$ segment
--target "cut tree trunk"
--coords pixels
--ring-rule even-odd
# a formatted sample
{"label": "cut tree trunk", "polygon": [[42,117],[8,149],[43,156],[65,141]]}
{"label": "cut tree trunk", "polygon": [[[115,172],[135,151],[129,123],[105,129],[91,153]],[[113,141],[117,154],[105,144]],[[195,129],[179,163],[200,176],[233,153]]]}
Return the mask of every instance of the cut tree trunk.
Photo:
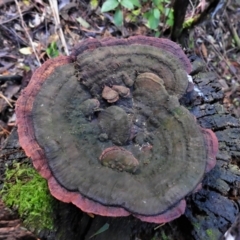
{"label": "cut tree trunk", "polygon": [[16,213],[15,213],[4,205],[4,204],[0,199],[0,240],[37,240],[37,236],[36,238],[33,234],[22,227],[21,226],[21,222],[18,217]]}
{"label": "cut tree trunk", "polygon": [[[71,204],[62,203],[56,200],[55,216],[53,216],[57,228],[54,232],[42,234],[42,239],[77,240],[89,239],[92,235],[92,240],[104,240],[108,239],[121,240],[142,239],[140,240],[161,239],[190,239],[202,240],[219,239],[235,220],[236,216],[239,212],[240,176],[240,171],[238,167],[240,160],[240,124],[239,119],[235,118],[230,112],[226,110],[222,104],[223,94],[221,87],[216,77],[213,73],[193,71],[193,78],[195,85],[194,90],[186,95],[181,99],[181,103],[187,107],[195,115],[197,120],[202,127],[212,129],[217,135],[219,142],[219,152],[217,156],[217,164],[213,170],[206,174],[203,181],[203,186],[201,190],[187,198],[187,208],[185,214],[178,219],[162,226],[155,224],[145,223],[132,217],[118,218],[114,218],[97,216],[91,217]],[[1,154],[0,163],[0,170],[4,169],[5,163],[10,163],[14,160],[22,161],[26,159],[21,149],[18,144],[16,129],[10,136]],[[108,229],[94,236],[93,235],[108,223]]]}

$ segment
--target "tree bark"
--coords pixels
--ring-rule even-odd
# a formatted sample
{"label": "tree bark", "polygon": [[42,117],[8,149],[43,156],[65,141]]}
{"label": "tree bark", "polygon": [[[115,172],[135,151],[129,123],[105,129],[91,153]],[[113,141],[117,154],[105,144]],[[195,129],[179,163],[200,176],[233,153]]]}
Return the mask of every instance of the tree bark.
{"label": "tree bark", "polygon": [[180,37],[182,30],[182,26],[185,18],[187,7],[189,3],[189,0],[175,0],[173,5],[174,15],[174,22],[171,34],[171,40],[176,41]]}
{"label": "tree bark", "polygon": [[[203,186],[201,190],[187,198],[187,207],[185,215],[176,220],[161,226],[155,224],[145,223],[132,217],[118,218],[114,218],[97,216],[91,217],[71,204],[62,203],[57,201],[54,219],[56,219],[56,228],[54,232],[42,233],[41,239],[71,240],[88,239],[106,224],[109,224],[109,228],[105,231],[94,236],[90,239],[98,240],[107,239],[123,240],[139,239],[143,240],[156,239],[163,239],[165,235],[169,239],[191,239],[202,240],[219,239],[235,220],[236,216],[239,212],[239,200],[240,172],[238,166],[240,158],[240,121],[222,106],[223,93],[217,78],[213,73],[209,73],[198,69],[193,71],[194,90],[187,94],[181,99],[181,103],[187,107],[195,115],[197,120],[202,127],[212,129],[217,135],[219,142],[219,152],[217,156],[217,164],[214,169],[207,173],[203,180]],[[0,169],[4,170],[5,163],[10,163],[15,159],[22,161],[26,159],[23,152],[18,144],[16,131],[13,131],[5,145],[0,158]]]}
{"label": "tree bark", "polygon": [[4,205],[2,201],[0,199],[0,240],[18,240],[22,239],[29,240],[37,240],[37,236],[36,238],[33,234],[22,227],[20,226],[21,222],[18,218],[17,214],[12,211]]}

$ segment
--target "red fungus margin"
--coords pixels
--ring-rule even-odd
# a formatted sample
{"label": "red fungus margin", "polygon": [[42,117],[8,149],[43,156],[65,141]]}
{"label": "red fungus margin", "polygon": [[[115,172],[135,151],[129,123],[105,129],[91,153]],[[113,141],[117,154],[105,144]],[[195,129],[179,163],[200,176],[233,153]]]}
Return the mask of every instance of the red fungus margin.
{"label": "red fungus margin", "polygon": [[[16,109],[17,120],[19,139],[20,144],[25,151],[27,156],[31,158],[34,166],[41,175],[48,180],[48,183],[50,191],[53,196],[61,201],[69,203],[70,202],[76,205],[83,211],[99,215],[116,217],[121,216],[127,216],[131,214],[143,221],[158,223],[168,222],[178,217],[184,213],[186,205],[186,201],[183,199],[169,210],[156,216],[147,216],[130,213],[130,212],[121,207],[105,206],[99,203],[89,199],[76,192],[69,191],[62,187],[54,178],[49,167],[43,150],[39,145],[35,137],[32,119],[31,118],[34,99],[44,82],[54,71],[56,67],[75,62],[76,56],[86,51],[95,49],[100,47],[122,45],[129,45],[133,44],[148,45],[164,49],[176,55],[178,59],[180,59],[185,69],[188,73],[191,72],[191,65],[186,56],[178,45],[166,39],[159,39],[139,36],[123,40],[117,40],[107,39],[100,41],[95,39],[85,40],[77,46],[70,57],[59,57],[47,61],[35,72],[28,86],[22,93],[17,102]],[[214,167],[216,160],[216,155],[218,147],[216,136],[210,129],[202,129],[205,139],[205,144],[211,146],[208,150],[208,159],[206,167],[206,171],[210,171]]]}

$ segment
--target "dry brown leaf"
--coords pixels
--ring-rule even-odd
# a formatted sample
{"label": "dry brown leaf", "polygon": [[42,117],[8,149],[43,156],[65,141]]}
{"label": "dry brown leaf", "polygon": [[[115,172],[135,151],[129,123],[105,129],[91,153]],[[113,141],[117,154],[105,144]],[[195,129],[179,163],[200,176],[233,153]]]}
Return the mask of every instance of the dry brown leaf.
{"label": "dry brown leaf", "polygon": [[86,214],[92,218],[96,217],[93,215],[95,214],[90,213],[88,213]]}
{"label": "dry brown leaf", "polygon": [[201,46],[201,51],[205,59],[207,59],[208,54],[207,49],[204,43],[202,43]]}

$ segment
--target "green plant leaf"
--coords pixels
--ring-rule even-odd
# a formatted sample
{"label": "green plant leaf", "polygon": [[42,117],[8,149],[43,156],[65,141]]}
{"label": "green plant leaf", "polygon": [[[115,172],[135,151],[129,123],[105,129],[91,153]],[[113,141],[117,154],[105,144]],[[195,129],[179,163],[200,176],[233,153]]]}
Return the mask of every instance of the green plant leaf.
{"label": "green plant leaf", "polygon": [[104,2],[101,9],[101,12],[107,12],[113,10],[118,7],[119,3],[118,0],[108,0]]}
{"label": "green plant leaf", "polygon": [[90,239],[95,236],[109,229],[109,224],[107,223],[105,223],[98,231],[91,236],[90,236],[89,240]]}
{"label": "green plant leaf", "polygon": [[148,11],[144,13],[143,16],[146,20],[147,19],[150,17],[151,13],[152,12]]}
{"label": "green plant leaf", "polygon": [[124,7],[130,10],[134,9],[134,7],[133,3],[129,0],[121,0],[120,4]]}
{"label": "green plant leaf", "polygon": [[172,27],[174,23],[174,19],[168,18],[166,22],[167,25],[171,27]]}
{"label": "green plant leaf", "polygon": [[53,58],[58,56],[59,54],[57,47],[57,46],[56,42],[54,42],[50,43],[50,44],[46,50],[46,52],[48,55],[48,56]]}
{"label": "green plant leaf", "polygon": [[154,5],[157,6],[163,2],[162,0],[153,0]]}
{"label": "green plant leaf", "polygon": [[160,12],[156,7],[153,11],[153,14],[156,19],[159,19],[160,17]]}
{"label": "green plant leaf", "polygon": [[115,13],[114,16],[114,24],[117,26],[121,26],[123,23],[123,12],[118,8]]}
{"label": "green plant leaf", "polygon": [[155,33],[155,37],[159,37],[160,35],[160,31],[156,31]]}
{"label": "green plant leaf", "polygon": [[140,15],[141,11],[141,8],[135,10],[134,11],[133,9],[132,14],[136,16]]}
{"label": "green plant leaf", "polygon": [[125,19],[126,22],[136,22],[137,21],[137,17],[131,12],[129,13],[127,13],[124,19]]}
{"label": "green plant leaf", "polygon": [[86,20],[79,16],[79,17],[75,19],[85,28],[90,28],[90,25]]}
{"label": "green plant leaf", "polygon": [[90,3],[90,5],[92,10],[97,8],[98,4],[98,0],[91,0]]}
{"label": "green plant leaf", "polygon": [[155,18],[153,13],[152,12],[148,18],[148,21],[147,26],[151,29],[155,30],[158,26],[160,21],[159,19]]}
{"label": "green plant leaf", "polygon": [[159,12],[164,13],[164,5],[161,3],[157,5],[157,8],[161,11]]}
{"label": "green plant leaf", "polygon": [[170,9],[170,11],[168,15],[168,19],[169,18],[173,20],[174,20],[174,13],[173,9]]}
{"label": "green plant leaf", "polygon": [[173,10],[170,8],[165,8],[164,13],[166,16],[169,16],[173,14]]}
{"label": "green plant leaf", "polygon": [[141,5],[139,1],[140,0],[130,0],[133,5],[139,7],[141,7]]}

